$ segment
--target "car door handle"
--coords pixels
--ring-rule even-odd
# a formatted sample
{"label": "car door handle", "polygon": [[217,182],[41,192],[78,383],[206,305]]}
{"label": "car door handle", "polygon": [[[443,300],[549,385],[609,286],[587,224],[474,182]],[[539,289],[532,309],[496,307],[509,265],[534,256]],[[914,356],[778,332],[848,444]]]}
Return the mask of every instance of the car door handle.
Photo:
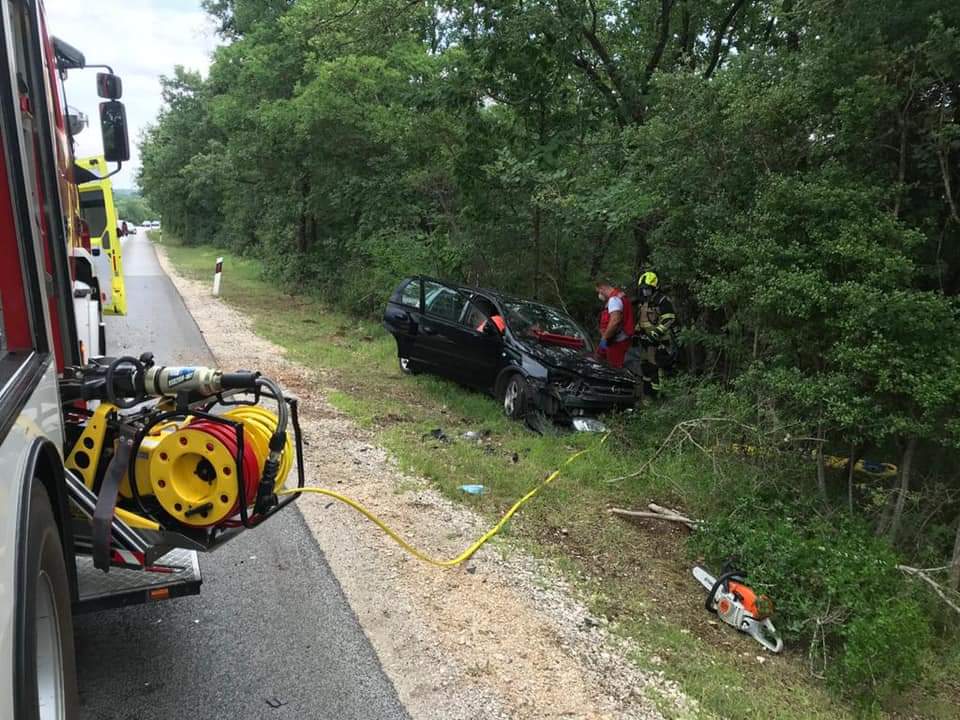
{"label": "car door handle", "polygon": [[438,331],[433,326],[426,324],[421,324],[421,329],[425,335],[436,335]]}

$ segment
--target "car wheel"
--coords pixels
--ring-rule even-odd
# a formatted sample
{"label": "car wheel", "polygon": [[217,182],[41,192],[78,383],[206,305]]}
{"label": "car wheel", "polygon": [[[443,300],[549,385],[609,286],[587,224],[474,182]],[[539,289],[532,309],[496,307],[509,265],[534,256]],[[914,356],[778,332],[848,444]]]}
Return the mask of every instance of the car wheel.
{"label": "car wheel", "polygon": [[406,357],[399,356],[398,359],[399,366],[402,373],[408,375],[414,375],[419,374],[420,370],[419,366],[413,361]]}
{"label": "car wheel", "polygon": [[42,485],[36,482],[31,492],[27,534],[25,590],[20,599],[25,605],[26,615],[22,638],[23,650],[20,656],[22,664],[20,695],[24,717],[33,720],[67,720],[77,717],[78,699],[70,594],[62,545],[48,496]]}
{"label": "car wheel", "polygon": [[529,385],[526,379],[520,374],[514,374],[507,383],[502,398],[503,408],[506,415],[512,419],[519,419],[525,416],[527,410]]}

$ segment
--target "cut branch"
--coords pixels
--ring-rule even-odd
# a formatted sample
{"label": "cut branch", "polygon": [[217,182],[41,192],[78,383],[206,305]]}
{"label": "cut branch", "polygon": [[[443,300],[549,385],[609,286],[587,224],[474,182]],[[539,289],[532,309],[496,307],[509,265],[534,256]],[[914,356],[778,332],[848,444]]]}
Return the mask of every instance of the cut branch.
{"label": "cut branch", "polygon": [[631,518],[654,519],[667,521],[685,525],[691,530],[696,530],[700,522],[663,507],[650,503],[649,505],[650,511],[638,511],[619,508],[609,508],[608,513],[622,517]]}
{"label": "cut branch", "polygon": [[923,569],[902,565],[897,565],[896,568],[900,571],[908,575],[919,578],[931,587],[938,596],[942,599],[945,604],[960,615],[960,607],[952,600],[948,596],[946,591],[932,578],[926,573],[928,572]]}

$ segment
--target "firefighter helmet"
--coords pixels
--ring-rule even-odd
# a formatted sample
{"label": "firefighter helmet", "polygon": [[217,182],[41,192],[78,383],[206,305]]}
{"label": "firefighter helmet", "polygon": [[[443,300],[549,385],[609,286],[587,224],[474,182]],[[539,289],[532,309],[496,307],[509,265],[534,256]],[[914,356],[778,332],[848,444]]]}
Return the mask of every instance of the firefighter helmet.
{"label": "firefighter helmet", "polygon": [[641,290],[647,287],[654,289],[658,288],[659,281],[658,277],[653,271],[648,271],[643,273],[642,273],[638,281],[638,286]]}

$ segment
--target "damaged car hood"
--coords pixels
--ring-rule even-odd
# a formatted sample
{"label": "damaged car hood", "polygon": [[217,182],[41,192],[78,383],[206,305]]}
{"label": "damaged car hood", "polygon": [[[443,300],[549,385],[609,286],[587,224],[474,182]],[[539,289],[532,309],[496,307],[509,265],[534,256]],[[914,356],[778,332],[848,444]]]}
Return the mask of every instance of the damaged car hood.
{"label": "damaged car hood", "polygon": [[544,364],[554,368],[574,373],[581,376],[585,379],[622,384],[633,384],[637,381],[629,371],[612,367],[594,357],[593,355],[569,348],[528,341],[523,343],[524,349],[532,356]]}

